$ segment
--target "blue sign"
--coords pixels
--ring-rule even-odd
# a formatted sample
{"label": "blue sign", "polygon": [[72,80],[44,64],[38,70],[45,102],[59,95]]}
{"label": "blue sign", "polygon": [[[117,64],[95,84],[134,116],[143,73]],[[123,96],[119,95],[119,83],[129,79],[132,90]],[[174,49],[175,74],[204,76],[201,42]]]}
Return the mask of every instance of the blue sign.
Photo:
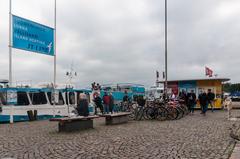
{"label": "blue sign", "polygon": [[50,55],[54,56],[54,29],[32,21],[13,15],[12,18],[12,29],[13,35],[12,33],[13,44],[12,48],[20,49],[28,51],[35,52],[43,54]]}

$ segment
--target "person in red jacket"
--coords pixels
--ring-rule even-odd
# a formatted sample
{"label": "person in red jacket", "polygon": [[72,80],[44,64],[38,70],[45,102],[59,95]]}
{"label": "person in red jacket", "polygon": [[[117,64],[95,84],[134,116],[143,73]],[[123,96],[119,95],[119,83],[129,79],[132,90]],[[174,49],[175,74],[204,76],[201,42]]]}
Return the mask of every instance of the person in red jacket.
{"label": "person in red jacket", "polygon": [[109,110],[110,98],[108,94],[106,93],[108,92],[105,92],[103,97],[103,101],[105,112],[105,113],[109,114]]}

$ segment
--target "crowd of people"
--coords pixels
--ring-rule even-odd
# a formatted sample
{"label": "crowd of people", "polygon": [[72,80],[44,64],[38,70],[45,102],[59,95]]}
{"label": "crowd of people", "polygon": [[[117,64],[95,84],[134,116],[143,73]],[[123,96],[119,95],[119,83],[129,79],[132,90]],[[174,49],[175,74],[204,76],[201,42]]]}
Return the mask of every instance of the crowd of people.
{"label": "crowd of people", "polygon": [[[200,93],[197,97],[193,89],[191,91],[187,93],[187,92],[183,90],[180,92],[178,97],[174,94],[171,95],[171,99],[173,99],[173,100],[177,98],[183,101],[187,106],[191,114],[194,114],[194,110],[198,100],[201,107],[201,113],[205,116],[208,109],[209,104],[211,107],[212,113],[214,109],[214,104],[215,94],[210,90],[212,89],[208,89],[208,92],[202,91]],[[97,91],[93,94],[93,100],[95,107],[95,114],[98,114],[98,108],[100,111],[100,113],[105,114],[113,113],[114,109],[114,98],[111,92],[109,92],[105,91],[101,99],[100,93]],[[85,94],[81,93],[79,96],[79,100],[78,104],[77,109],[79,115],[87,116],[89,115],[88,106],[89,104],[87,98]],[[136,101],[137,102],[139,106],[144,106],[146,102],[146,101],[143,96],[139,96]],[[131,102],[129,97],[127,91],[125,91],[122,101],[122,103],[126,103],[128,104]],[[92,90],[98,90],[102,87],[97,83],[96,85],[95,81],[93,84],[92,82]]]}
{"label": "crowd of people", "polygon": [[[101,97],[100,93],[97,91],[93,93],[93,99],[92,101],[94,105],[94,114],[96,115],[100,113],[103,114],[109,114],[109,113],[113,114],[114,112],[114,98],[112,93],[110,92],[105,91],[103,96]],[[87,98],[85,94],[84,93],[80,93],[78,102],[77,109],[78,115],[83,116],[88,116],[89,114],[89,108],[88,110],[89,103]],[[127,106],[132,102],[131,99],[128,94],[126,90],[123,96],[121,104],[122,103],[126,108],[124,109],[127,109]],[[140,106],[144,106],[146,102],[145,98],[142,96],[138,96],[136,99],[137,104]],[[117,109],[116,111],[118,111]]]}
{"label": "crowd of people", "polygon": [[[201,109],[201,114],[206,115],[207,109],[208,111],[208,105],[212,106],[211,107],[212,113],[214,109],[214,104],[215,94],[210,90],[212,89],[208,89],[208,90],[207,94],[205,91],[201,91],[198,97],[199,102]],[[180,92],[179,97],[180,99],[184,100],[184,101],[188,108],[191,114],[195,113],[194,112],[194,109],[197,103],[197,99],[196,95],[192,89],[191,92],[187,93],[183,90],[184,91]]]}

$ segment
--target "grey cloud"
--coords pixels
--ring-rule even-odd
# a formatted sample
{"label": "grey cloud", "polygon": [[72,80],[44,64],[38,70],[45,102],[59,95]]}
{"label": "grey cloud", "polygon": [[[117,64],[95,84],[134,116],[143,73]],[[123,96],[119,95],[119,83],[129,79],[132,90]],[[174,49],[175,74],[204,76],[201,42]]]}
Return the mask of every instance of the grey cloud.
{"label": "grey cloud", "polygon": [[[66,80],[65,74],[73,62],[78,75],[75,80],[78,86],[88,86],[91,82],[96,81],[102,83],[125,82],[132,82],[141,83],[149,86],[155,83],[155,71],[159,70],[161,73],[164,69],[164,1],[154,0],[104,0],[100,1],[96,0],[91,1],[85,0],[72,0],[68,1],[58,0],[57,13],[57,81],[63,84]],[[231,78],[233,82],[239,81],[237,66],[240,64],[239,57],[239,32],[240,23],[239,21],[240,11],[228,12],[227,7],[236,6],[240,7],[240,3],[236,0],[230,2],[226,0],[203,0],[199,1],[185,0],[168,0],[168,45],[169,79],[197,78],[204,77],[204,67],[208,66],[214,70],[219,76]],[[33,79],[35,82],[46,81],[52,82],[53,65],[53,61],[52,57],[27,53],[18,50],[14,50],[14,80]],[[53,1],[48,1],[26,0],[27,6],[20,2],[14,1],[16,14],[53,26]],[[0,18],[4,20],[0,33],[4,40],[0,40],[1,62],[0,78],[7,78],[8,70],[8,50],[7,46],[8,30],[8,9],[1,6],[7,6],[9,3],[1,1]]]}

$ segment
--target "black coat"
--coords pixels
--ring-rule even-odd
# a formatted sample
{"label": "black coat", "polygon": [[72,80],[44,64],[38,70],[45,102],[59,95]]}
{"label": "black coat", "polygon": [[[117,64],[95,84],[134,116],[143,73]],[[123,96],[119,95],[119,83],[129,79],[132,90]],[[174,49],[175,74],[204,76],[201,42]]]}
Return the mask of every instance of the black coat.
{"label": "black coat", "polygon": [[94,100],[95,103],[97,107],[102,107],[102,99],[100,97],[96,97]]}
{"label": "black coat", "polygon": [[215,98],[215,94],[211,92],[210,92],[207,94],[209,102],[214,100]]}
{"label": "black coat", "polygon": [[188,93],[187,97],[188,101],[189,106],[190,105],[194,105],[196,102],[196,94],[194,93]]}
{"label": "black coat", "polygon": [[141,98],[138,98],[137,102],[139,106],[144,106],[146,102],[145,99],[144,99],[140,97]]}
{"label": "black coat", "polygon": [[88,103],[87,99],[81,99],[80,98],[79,103],[77,107],[78,114],[81,116],[88,116],[89,114]]}
{"label": "black coat", "polygon": [[112,106],[113,108],[114,104],[114,97],[111,95],[109,95],[110,101],[109,102],[109,106]]}
{"label": "black coat", "polygon": [[203,93],[199,95],[199,97],[200,105],[205,106],[208,104],[208,97],[206,93]]}

